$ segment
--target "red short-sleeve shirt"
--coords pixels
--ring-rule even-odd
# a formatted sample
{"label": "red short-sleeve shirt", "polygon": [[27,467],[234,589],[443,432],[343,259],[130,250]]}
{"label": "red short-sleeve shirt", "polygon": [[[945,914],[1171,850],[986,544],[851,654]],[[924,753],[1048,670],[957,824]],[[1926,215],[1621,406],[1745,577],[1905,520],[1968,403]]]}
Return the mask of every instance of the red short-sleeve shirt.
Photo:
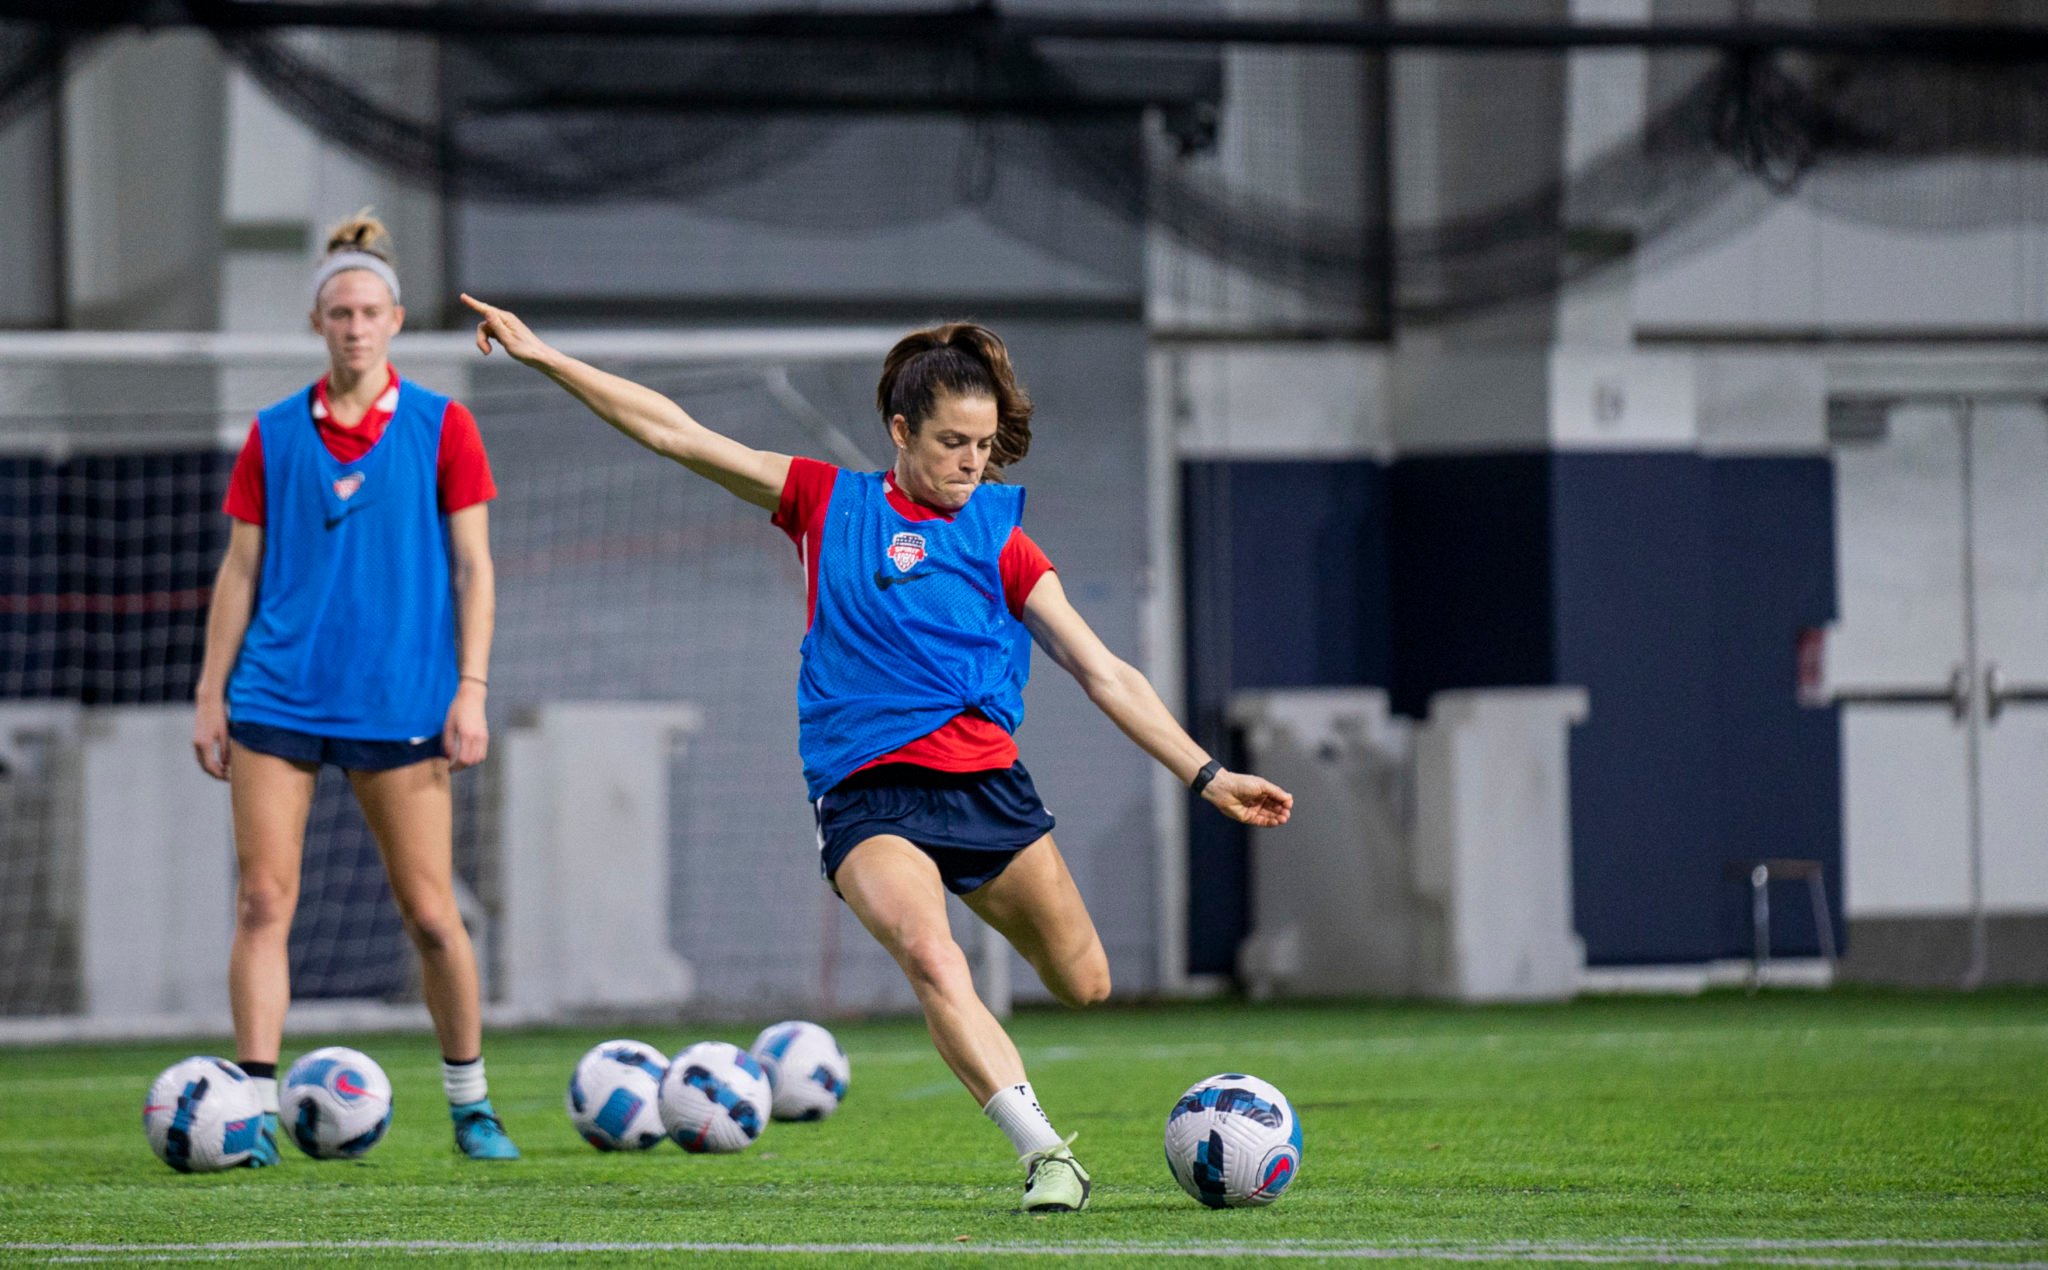
{"label": "red short-sleeve shirt", "polygon": [[[451,400],[444,415],[437,461],[437,484],[440,509],[446,515],[494,498],[497,492],[476,421],[467,407]],[[398,395],[398,375],[394,368],[387,386],[360,421],[350,426],[336,423],[328,394],[328,380],[324,375],[314,387],[313,416],[322,441],[337,460],[346,464],[364,456],[377,441],[395,412]],[[222,510],[237,519],[259,526],[265,523],[266,503],[260,430],[253,423],[232,471]]]}
{"label": "red short-sleeve shirt", "polygon": [[[961,713],[935,731],[863,766],[904,763],[941,771],[962,772],[1006,769],[1018,760],[1015,740],[999,725],[974,711]],[[806,568],[806,625],[814,618],[817,590],[817,563],[826,512],[839,467],[799,456],[793,458],[773,521],[797,546]],[[1021,527],[1014,528],[998,559],[1006,605],[1020,619],[1032,589],[1054,565]],[[884,490],[892,508],[909,520],[951,519],[950,514],[917,503],[897,488],[892,474],[885,474]]]}

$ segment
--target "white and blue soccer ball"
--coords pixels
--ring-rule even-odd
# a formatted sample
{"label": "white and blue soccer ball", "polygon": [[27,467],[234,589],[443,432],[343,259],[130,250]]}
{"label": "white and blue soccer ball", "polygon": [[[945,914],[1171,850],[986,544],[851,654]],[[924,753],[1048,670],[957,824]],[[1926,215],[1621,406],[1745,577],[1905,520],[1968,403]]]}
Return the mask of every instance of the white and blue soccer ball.
{"label": "white and blue soccer ball", "polygon": [[577,1063],[568,1082],[566,1105],[570,1119],[586,1142],[602,1151],[645,1150],[661,1142],[666,1134],[660,1112],[660,1086],[670,1061],[660,1050],[636,1040],[618,1039],[601,1042],[586,1052]]}
{"label": "white and blue soccer ball", "polygon": [[850,1062],[831,1032],[812,1022],[791,1020],[772,1025],[758,1034],[749,1051],[767,1073],[773,1096],[772,1114],[774,1119],[794,1121],[820,1120],[832,1114],[845,1096],[850,1080]]}
{"label": "white and blue soccer ball", "polygon": [[171,1065],[158,1075],[148,1090],[143,1111],[143,1123],[150,1145],[157,1156],[176,1171],[198,1173],[219,1171],[245,1164],[256,1147],[262,1127],[263,1108],[254,1084],[236,1064],[217,1057],[194,1056]]}
{"label": "white and blue soccer ball", "polygon": [[759,1137],[771,1114],[772,1092],[764,1069],[750,1054],[727,1042],[709,1041],[696,1043],[678,1054],[668,1066],[660,1086],[660,1117],[668,1136],[687,1151],[695,1153],[728,1153],[743,1150]]}
{"label": "white and blue soccer ball", "polygon": [[1218,1074],[1191,1086],[1172,1107],[1165,1126],[1165,1155],[1174,1178],[1191,1197],[1212,1208],[1266,1205],[1276,1201],[1301,1171],[1302,1128],[1293,1108],[1281,1091],[1265,1081],[1243,1074]]}
{"label": "white and blue soccer ball", "polygon": [[284,1130],[305,1154],[320,1159],[348,1159],[363,1156],[384,1136],[392,1116],[392,1088],[381,1067],[364,1053],[347,1047],[335,1046],[313,1050],[293,1063],[279,1086],[279,1114]]}

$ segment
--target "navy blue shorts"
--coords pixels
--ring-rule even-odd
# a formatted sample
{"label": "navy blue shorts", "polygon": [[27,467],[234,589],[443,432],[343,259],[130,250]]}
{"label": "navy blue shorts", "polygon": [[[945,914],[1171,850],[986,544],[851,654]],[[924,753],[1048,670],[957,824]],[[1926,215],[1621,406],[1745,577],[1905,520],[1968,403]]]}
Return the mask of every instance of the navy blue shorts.
{"label": "navy blue shorts", "polygon": [[947,888],[957,895],[973,891],[995,879],[1018,853],[1054,828],[1055,820],[1042,803],[1027,770],[1020,761],[1006,770],[963,773],[941,772],[905,764],[887,764],[858,772],[827,792],[815,805],[821,873],[830,883],[847,855],[867,838],[888,833],[908,839],[934,861]]}
{"label": "navy blue shorts", "polygon": [[296,762],[327,764],[352,771],[381,771],[403,767],[432,758],[446,757],[440,734],[415,740],[363,740],[327,737],[253,722],[230,722],[229,738],[250,750]]}

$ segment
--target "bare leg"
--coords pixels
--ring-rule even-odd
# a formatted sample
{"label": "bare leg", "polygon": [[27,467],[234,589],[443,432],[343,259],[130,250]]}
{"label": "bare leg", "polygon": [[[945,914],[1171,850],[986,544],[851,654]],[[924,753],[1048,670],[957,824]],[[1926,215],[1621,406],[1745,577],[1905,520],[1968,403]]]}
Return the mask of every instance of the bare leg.
{"label": "bare leg", "polygon": [[437,758],[386,771],[353,771],[348,775],[380,850],[400,915],[421,959],[424,994],[443,1055],[458,1061],[481,1054],[480,992],[473,950],[454,898],[452,878],[452,813],[448,761]]}
{"label": "bare leg", "polygon": [[963,898],[970,908],[999,932],[1027,959],[1049,990],[1066,1006],[1079,1007],[1100,1003],[1110,992],[1110,971],[1100,938],[1077,888],[1052,837],[1047,834],[1019,853],[998,877]]}
{"label": "bare leg", "polygon": [[1005,1030],[976,995],[965,954],[951,936],[942,881],[934,863],[905,838],[883,834],[863,841],[847,856],[837,872],[834,883],[860,920],[897,962],[916,993],[934,1043],[944,1061],[980,1105],[985,1105],[998,1089],[1026,1081],[1022,1060]]}
{"label": "bare leg", "polygon": [[316,786],[317,765],[297,763],[231,743],[231,800],[238,871],[235,927],[229,964],[229,988],[238,1059],[276,1063],[290,996],[287,940],[299,892],[304,833]]}

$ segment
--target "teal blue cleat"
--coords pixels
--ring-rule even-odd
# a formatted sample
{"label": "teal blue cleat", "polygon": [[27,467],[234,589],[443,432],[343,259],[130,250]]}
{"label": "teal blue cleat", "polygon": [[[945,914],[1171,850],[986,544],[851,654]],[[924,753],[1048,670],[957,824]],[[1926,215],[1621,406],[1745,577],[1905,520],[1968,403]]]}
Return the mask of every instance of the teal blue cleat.
{"label": "teal blue cleat", "polygon": [[467,1158],[479,1160],[515,1160],[520,1158],[520,1151],[507,1134],[487,1097],[472,1103],[450,1106],[457,1146]]}
{"label": "teal blue cleat", "polygon": [[256,1143],[244,1166],[254,1168],[278,1165],[281,1159],[278,1142],[279,1128],[279,1118],[277,1112],[263,1112],[262,1123]]}

